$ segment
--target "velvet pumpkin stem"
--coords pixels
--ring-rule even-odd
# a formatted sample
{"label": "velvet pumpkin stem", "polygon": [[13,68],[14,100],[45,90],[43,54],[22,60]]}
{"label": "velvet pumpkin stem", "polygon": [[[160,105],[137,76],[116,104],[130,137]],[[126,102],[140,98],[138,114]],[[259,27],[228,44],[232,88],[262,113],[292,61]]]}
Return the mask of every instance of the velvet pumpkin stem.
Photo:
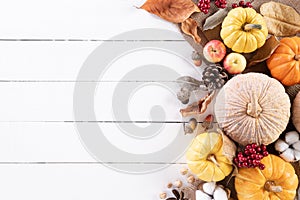
{"label": "velvet pumpkin stem", "polygon": [[300,55],[298,55],[300,54],[296,55],[295,54],[294,59],[298,61],[299,59],[300,61]]}
{"label": "velvet pumpkin stem", "polygon": [[277,192],[282,192],[282,190],[283,190],[281,186],[276,186],[274,182],[272,181],[267,181],[264,186],[265,189],[270,192],[279,193]]}
{"label": "velvet pumpkin stem", "polygon": [[259,24],[245,24],[243,28],[245,32],[246,31],[249,31],[253,29],[260,29],[258,30],[262,29],[262,26]]}
{"label": "velvet pumpkin stem", "polygon": [[212,162],[217,166],[220,167],[220,166],[216,159],[215,155],[212,154],[208,156],[207,159],[208,160]]}

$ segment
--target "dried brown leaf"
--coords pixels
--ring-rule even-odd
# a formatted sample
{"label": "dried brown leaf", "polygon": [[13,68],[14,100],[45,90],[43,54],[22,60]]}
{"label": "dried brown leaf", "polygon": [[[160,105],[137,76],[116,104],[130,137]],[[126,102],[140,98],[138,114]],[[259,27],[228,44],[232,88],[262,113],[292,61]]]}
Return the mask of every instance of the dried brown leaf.
{"label": "dried brown leaf", "polygon": [[193,19],[191,18],[186,19],[183,23],[182,21],[181,27],[181,30],[186,34],[191,36],[194,40],[195,42],[199,44],[201,41],[201,39],[198,34],[198,26],[197,22]]}
{"label": "dried brown leaf", "polygon": [[203,33],[208,40],[208,41],[213,40],[218,40],[222,41],[222,38],[220,37],[221,25],[220,23],[219,25],[218,25],[212,29],[211,29],[204,31],[203,32]]}
{"label": "dried brown leaf", "polygon": [[190,0],[148,0],[139,8],[141,8],[164,19],[171,22],[177,23],[181,23],[188,19],[192,13],[196,12],[200,12],[199,8]]}
{"label": "dried brown leaf", "polygon": [[293,8],[287,5],[271,1],[271,2],[266,3],[262,4],[260,8],[260,12],[264,17],[266,21],[267,26],[269,33],[274,35],[283,37],[286,36],[291,36],[295,35],[300,32],[300,16],[297,11]]}
{"label": "dried brown leaf", "polygon": [[187,106],[185,109],[181,109],[180,111],[183,117],[186,117],[192,115],[200,114],[204,113],[207,109],[208,106],[211,102],[214,96],[215,92],[213,91],[212,93],[208,94],[197,102],[195,102]]}
{"label": "dried brown leaf", "polygon": [[256,52],[253,56],[248,62],[248,67],[255,65],[258,63],[262,62],[268,59],[273,53],[279,45],[280,43],[275,36],[270,36],[272,37],[268,38],[264,45],[256,51]]}

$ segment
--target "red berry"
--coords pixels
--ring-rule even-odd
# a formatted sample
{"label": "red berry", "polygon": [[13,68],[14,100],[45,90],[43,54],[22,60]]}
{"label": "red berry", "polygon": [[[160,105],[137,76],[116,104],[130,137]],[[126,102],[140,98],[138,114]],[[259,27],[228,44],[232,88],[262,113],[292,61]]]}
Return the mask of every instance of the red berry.
{"label": "red berry", "polygon": [[226,4],[221,4],[220,7],[221,8],[223,9],[226,8]]}
{"label": "red berry", "polygon": [[237,3],[233,3],[232,6],[232,8],[236,8],[239,7]]}
{"label": "red berry", "polygon": [[240,162],[239,161],[237,157],[235,158],[234,159],[235,164],[236,163]]}
{"label": "red berry", "polygon": [[248,167],[248,163],[247,162],[243,162],[242,165],[244,167]]}
{"label": "red berry", "polygon": [[256,154],[251,154],[251,159],[256,159]]}
{"label": "red berry", "polygon": [[264,170],[265,169],[265,165],[261,163],[259,165],[259,169],[262,170]]}
{"label": "red berry", "polygon": [[239,4],[239,6],[244,6],[245,4],[245,2],[244,1],[240,1]]}
{"label": "red berry", "polygon": [[270,154],[266,151],[264,151],[263,154],[264,157],[268,156]]}
{"label": "red berry", "polygon": [[206,4],[207,9],[211,8],[210,7],[210,4]]}
{"label": "red berry", "polygon": [[219,1],[215,1],[215,5],[218,7],[220,7],[221,3]]}
{"label": "red berry", "polygon": [[262,151],[266,151],[266,145],[263,145],[262,143],[261,147]]}
{"label": "red berry", "polygon": [[247,145],[246,145],[245,149],[250,149],[251,147],[251,145],[249,144]]}
{"label": "red berry", "polygon": [[251,149],[253,148],[249,149],[249,152],[252,154],[256,154],[256,153],[255,149]]}
{"label": "red berry", "polygon": [[256,147],[256,151],[259,152],[261,151],[261,147]]}
{"label": "red berry", "polygon": [[247,149],[243,152],[247,155],[250,155],[251,154],[249,150]]}
{"label": "red berry", "polygon": [[203,0],[204,3],[209,4],[210,2],[210,0]]}
{"label": "red berry", "polygon": [[203,9],[207,9],[207,4],[203,3],[202,7]]}
{"label": "red berry", "polygon": [[251,2],[246,2],[246,4],[244,4],[248,7],[252,6]]}
{"label": "red berry", "polygon": [[253,143],[252,145],[251,143],[251,147],[255,149],[256,147],[257,149],[257,144]]}
{"label": "red berry", "polygon": [[253,160],[253,164],[254,166],[258,166],[260,163],[260,161],[258,160]]}
{"label": "red berry", "polygon": [[208,9],[203,9],[202,13],[203,12],[205,14],[207,14],[209,12]]}

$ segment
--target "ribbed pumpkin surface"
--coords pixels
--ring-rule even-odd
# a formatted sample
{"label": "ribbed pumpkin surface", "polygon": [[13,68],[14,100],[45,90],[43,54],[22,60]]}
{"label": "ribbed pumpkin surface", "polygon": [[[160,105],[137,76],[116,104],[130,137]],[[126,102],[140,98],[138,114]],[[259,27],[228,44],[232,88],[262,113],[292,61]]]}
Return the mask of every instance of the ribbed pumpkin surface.
{"label": "ribbed pumpkin surface", "polygon": [[216,100],[215,107],[215,111],[216,119],[220,126],[230,138],[243,145],[254,143],[263,144],[267,145],[275,141],[285,129],[288,123],[290,115],[290,101],[288,96],[285,92],[284,88],[278,81],[263,74],[255,73],[249,73],[236,76],[226,83],[219,93]]}

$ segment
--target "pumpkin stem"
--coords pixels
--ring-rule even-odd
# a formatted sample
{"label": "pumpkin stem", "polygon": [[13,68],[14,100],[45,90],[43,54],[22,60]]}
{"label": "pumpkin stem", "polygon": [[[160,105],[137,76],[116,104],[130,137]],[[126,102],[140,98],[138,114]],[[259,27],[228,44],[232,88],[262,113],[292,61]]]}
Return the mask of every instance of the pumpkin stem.
{"label": "pumpkin stem", "polygon": [[207,159],[208,160],[212,162],[218,167],[220,167],[220,166],[216,159],[215,155],[212,154],[208,156]]}
{"label": "pumpkin stem", "polygon": [[262,109],[258,102],[258,101],[257,97],[253,94],[251,97],[251,102],[247,104],[247,109],[246,111],[247,115],[251,116],[251,117],[255,118],[259,117],[259,116],[262,111]]}
{"label": "pumpkin stem", "polygon": [[243,28],[245,32],[246,31],[249,31],[253,29],[262,29],[262,26],[259,24],[245,24]]}
{"label": "pumpkin stem", "polygon": [[274,182],[275,181],[267,181],[264,186],[265,189],[270,192],[276,192],[274,193],[282,192],[282,190],[283,190],[281,186],[276,186]]}
{"label": "pumpkin stem", "polygon": [[298,54],[299,55],[295,55],[294,58],[296,61],[300,60],[300,55]]}

